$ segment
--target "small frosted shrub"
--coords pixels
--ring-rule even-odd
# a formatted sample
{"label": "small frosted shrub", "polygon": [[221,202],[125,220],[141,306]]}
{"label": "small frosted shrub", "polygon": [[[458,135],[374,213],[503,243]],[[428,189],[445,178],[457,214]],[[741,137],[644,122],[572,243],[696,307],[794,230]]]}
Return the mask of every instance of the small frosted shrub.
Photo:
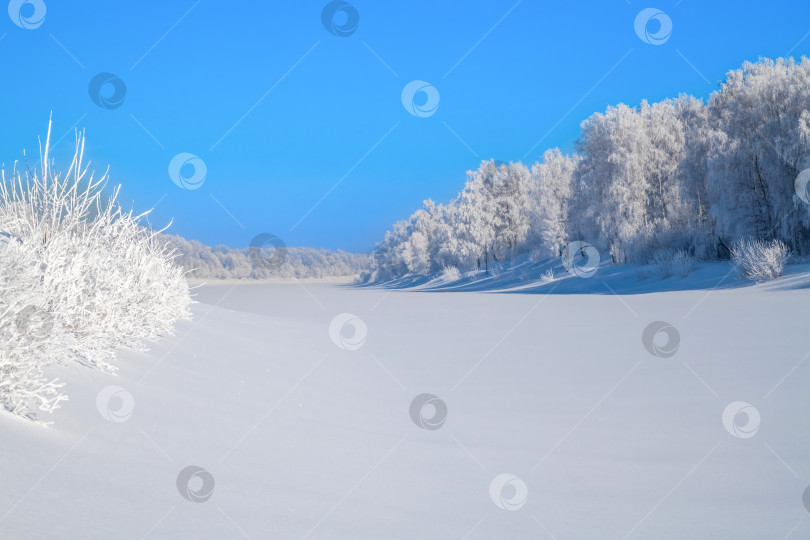
{"label": "small frosted shrub", "polygon": [[655,272],[661,280],[677,275],[683,278],[687,277],[694,268],[695,264],[694,259],[682,248],[677,250],[660,250],[654,253],[651,263]]}
{"label": "small frosted shrub", "polygon": [[441,279],[446,282],[453,282],[457,281],[461,279],[461,274],[458,268],[454,266],[445,266],[442,270],[441,275]]}
{"label": "small frosted shrub", "polygon": [[769,242],[753,239],[742,239],[732,249],[732,258],[739,271],[743,276],[758,282],[771,280],[782,275],[783,269],[789,257],[789,250],[783,242],[776,240]]}
{"label": "small frosted shrub", "polygon": [[108,198],[103,196],[107,174],[96,181],[83,164],[84,137],[77,137],[76,151],[66,175],[55,173],[48,158],[50,127],[39,170],[13,171],[8,178],[3,170],[0,186],[0,343],[0,406],[17,415],[33,418],[37,410],[51,412],[66,397],[60,393],[61,384],[44,379],[43,369],[52,364],[74,362],[111,372],[116,349],[123,347],[144,350],[145,343],[171,331],[174,322],[189,315],[190,295],[182,269],[173,265],[173,254],[155,239],[156,233],[139,224],[145,216],[123,211],[116,202],[117,188]]}

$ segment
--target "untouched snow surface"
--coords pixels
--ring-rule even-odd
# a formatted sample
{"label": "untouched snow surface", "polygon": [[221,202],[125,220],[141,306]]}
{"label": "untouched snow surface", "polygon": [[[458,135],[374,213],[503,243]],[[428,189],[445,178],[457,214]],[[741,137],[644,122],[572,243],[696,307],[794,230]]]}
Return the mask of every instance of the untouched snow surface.
{"label": "untouched snow surface", "polygon": [[[70,400],[50,418],[56,423],[49,430],[0,414],[0,538],[595,538],[718,539],[808,538],[810,517],[802,496],[810,481],[810,379],[807,274],[795,273],[765,285],[747,286],[732,276],[712,290],[729,267],[708,265],[687,280],[646,281],[607,272],[587,280],[568,278],[516,293],[452,289],[408,290],[312,283],[206,285],[198,289],[193,321],[179,323],[176,336],[161,340],[149,354],[122,352],[118,377],[73,366],[52,371],[66,381]],[[661,356],[650,354],[641,341],[645,328],[654,321],[668,321],[680,334],[676,351],[661,332],[656,340]],[[427,423],[446,404],[446,421],[436,429],[422,429],[411,417],[411,400],[425,392],[440,398],[420,410]],[[343,312],[355,315],[368,328],[365,342],[348,327],[364,328],[353,319],[330,337],[330,322]],[[723,411],[737,400],[753,406],[740,414],[723,424]]]}

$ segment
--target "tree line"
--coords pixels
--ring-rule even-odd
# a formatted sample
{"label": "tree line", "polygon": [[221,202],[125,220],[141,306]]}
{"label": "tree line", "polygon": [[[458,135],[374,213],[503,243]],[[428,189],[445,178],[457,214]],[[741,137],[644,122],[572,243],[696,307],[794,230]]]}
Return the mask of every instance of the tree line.
{"label": "tree line", "polygon": [[442,205],[429,200],[406,220],[394,224],[373,252],[370,280],[385,280],[404,275],[435,273],[447,268],[475,269],[527,252],[534,258],[557,256],[570,241],[585,241],[616,263],[648,263],[665,251],[680,250],[699,260],[727,259],[736,244],[744,240],[781,241],[796,255],[810,253],[810,207],[805,187],[796,178],[810,163],[810,59],[787,59],[751,61],[728,73],[720,88],[705,101],[688,95],[633,107],[621,104],[592,115],[581,124],[581,135],[571,156],[551,148],[531,168],[518,162],[483,161],[477,170],[468,172],[466,184],[455,200]]}

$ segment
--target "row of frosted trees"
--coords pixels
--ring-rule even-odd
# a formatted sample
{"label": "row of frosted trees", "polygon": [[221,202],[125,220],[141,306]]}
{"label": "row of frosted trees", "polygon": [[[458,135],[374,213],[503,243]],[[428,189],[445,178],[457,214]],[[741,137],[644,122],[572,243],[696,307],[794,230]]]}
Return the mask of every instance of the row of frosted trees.
{"label": "row of frosted trees", "polygon": [[283,252],[276,255],[264,254],[270,264],[256,263],[248,248],[236,249],[220,246],[211,247],[194,240],[190,240],[174,235],[162,235],[161,239],[175,254],[175,264],[183,268],[189,277],[205,279],[269,279],[351,277],[360,274],[368,269],[369,255],[349,253],[339,250],[332,250],[296,247],[286,247]]}
{"label": "row of frosted trees", "polygon": [[581,124],[582,133],[574,155],[564,155],[558,149],[548,150],[531,169],[521,163],[483,162],[477,171],[469,172],[465,187],[456,199],[444,205],[429,200],[407,220],[395,224],[375,249],[371,279],[388,279],[403,275],[433,273],[448,267],[473,270],[527,251],[537,258],[559,255],[563,246],[572,240],[584,240],[618,263],[647,263],[663,250],[683,249],[698,259],[726,258],[732,245],[743,239],[781,240],[797,255],[810,253],[810,207],[797,195],[793,186],[798,174],[810,164],[810,60],[764,59],[730,72],[719,90],[705,102],[686,95],[652,104],[645,102],[636,108],[620,105],[595,114]]}

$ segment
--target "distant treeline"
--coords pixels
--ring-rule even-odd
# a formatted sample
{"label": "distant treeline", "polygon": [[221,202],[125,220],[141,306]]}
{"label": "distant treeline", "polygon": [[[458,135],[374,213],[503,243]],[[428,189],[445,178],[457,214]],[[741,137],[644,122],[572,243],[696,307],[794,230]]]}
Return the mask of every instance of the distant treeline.
{"label": "distant treeline", "polygon": [[339,250],[332,250],[294,247],[287,247],[281,252],[276,252],[271,246],[262,250],[260,257],[252,256],[249,248],[235,249],[224,246],[211,247],[194,240],[188,240],[176,235],[161,235],[162,240],[172,249],[176,251],[175,263],[185,269],[189,277],[215,279],[261,279],[351,277],[368,270],[369,264],[369,255],[349,253]]}

